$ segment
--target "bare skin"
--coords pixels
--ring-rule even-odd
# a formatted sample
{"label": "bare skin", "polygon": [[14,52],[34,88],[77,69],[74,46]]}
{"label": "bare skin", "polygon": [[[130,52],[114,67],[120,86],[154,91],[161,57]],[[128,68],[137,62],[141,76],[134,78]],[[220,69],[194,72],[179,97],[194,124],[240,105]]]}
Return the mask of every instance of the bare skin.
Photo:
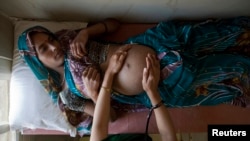
{"label": "bare skin", "polygon": [[[130,44],[131,48],[128,52],[128,54],[123,66],[122,66],[121,70],[116,76],[114,79],[114,82],[112,86],[113,90],[125,95],[135,95],[140,93],[143,91],[142,82],[141,84],[142,76],[142,72],[144,67],[146,67],[146,63],[145,58],[146,57],[148,53],[155,54],[155,53],[151,48],[144,46],[136,44]],[[122,46],[110,46],[110,49],[108,53],[107,60],[107,61],[100,65],[102,72],[105,72],[107,68],[108,64],[108,62],[113,54]]]}
{"label": "bare skin", "polygon": [[[134,95],[138,94],[143,91],[141,82],[142,76],[141,72],[146,65],[145,58],[148,53],[155,54],[155,53],[151,48],[144,46],[136,44],[130,44],[131,48],[128,52],[128,57],[127,57],[121,70],[114,79],[114,83],[112,88],[116,91],[122,94],[129,95]],[[63,53],[60,49],[60,46],[58,42],[52,39],[44,33],[36,33],[32,38],[33,43],[36,47],[40,47],[37,49],[39,58],[44,64],[44,65],[58,72],[63,76],[64,72],[62,64],[63,64]],[[104,26],[101,24],[97,24],[90,27],[82,30],[72,42],[70,46],[72,50],[72,54],[76,57],[81,57],[86,54],[86,50],[85,45],[90,37],[91,39],[104,31]],[[111,45],[107,57],[106,61],[99,65],[103,73],[106,71],[109,61],[112,55],[122,47],[121,45]],[[120,25],[114,22],[107,22],[109,29],[112,33],[117,28],[113,27]],[[97,98],[92,98],[95,99]]]}
{"label": "bare skin", "polygon": [[[104,78],[101,89],[99,92],[99,94],[96,105],[96,109],[95,109],[90,141],[100,141],[108,137],[108,121],[109,117],[110,107],[110,94],[111,94],[110,90],[114,82],[115,77],[121,69],[123,64],[126,57],[128,57],[128,53],[125,49],[125,51],[117,52],[112,55],[109,65],[105,73]],[[141,81],[143,88],[147,93],[150,99],[152,104],[154,105],[158,104],[161,100],[160,96],[157,90],[158,84],[160,77],[159,64],[159,60],[157,60],[155,55],[148,54],[146,58],[146,66],[143,70],[143,77]],[[162,141],[177,141],[175,130],[170,116],[166,107],[162,105],[154,110],[157,126],[159,130],[161,137]],[[99,84],[95,83],[90,84],[93,89],[97,88]]]}
{"label": "bare skin", "polygon": [[[142,85],[141,83],[142,77],[142,73],[141,73],[143,69],[146,65],[145,58],[146,57],[148,53],[155,54],[155,53],[151,48],[141,45],[136,44],[132,44],[131,47],[132,48],[128,51],[128,55],[121,70],[116,76],[114,79],[114,83],[113,84],[112,89],[122,94],[127,95],[134,95],[138,94],[143,91]],[[79,32],[77,36],[72,42],[70,46],[72,51],[72,55],[76,57],[80,58],[87,54],[86,48],[85,46],[88,40],[89,39],[101,34],[105,32],[105,28],[103,24],[96,24]],[[100,65],[103,74],[101,75],[103,76],[107,69],[109,61],[112,55],[117,51],[119,51],[122,46],[123,45],[110,45],[106,61],[101,64]],[[116,31],[119,27],[119,25],[120,25],[118,21],[111,20],[106,22],[105,21],[107,28],[108,32],[112,32]]]}
{"label": "bare skin", "polygon": [[[157,89],[160,78],[160,66],[159,61],[156,57],[155,55],[149,54],[146,58],[146,64],[147,64],[143,71],[143,77],[142,82],[143,88],[146,92],[151,101],[152,105],[154,105],[158,104],[161,100],[161,98]],[[157,126],[159,130],[161,137],[162,141],[175,141],[177,140],[175,131],[173,123],[169,113],[168,112],[167,107],[166,107],[163,105],[153,110],[155,114]]]}
{"label": "bare skin", "polygon": [[[45,66],[56,71],[60,74],[62,79],[64,76],[64,53],[62,50],[58,41],[52,38],[52,37],[45,33],[37,32],[30,37],[33,45],[34,45],[39,59]],[[88,37],[92,37],[96,35],[102,34],[104,31],[103,25],[101,24],[96,24],[95,26],[84,29],[80,31],[78,35],[75,39],[71,44],[71,47],[76,47],[80,48],[83,44],[85,39],[86,42],[88,39]],[[91,98],[93,102],[87,101],[84,110],[84,112],[92,116],[93,116],[95,107],[95,103],[97,98],[97,96],[93,93],[90,98]],[[105,22],[111,27],[109,32],[113,32],[118,25],[119,25],[116,21],[109,19],[103,22]],[[115,112],[111,109],[111,121],[114,121],[116,118]],[[63,86],[64,90],[67,87],[65,83],[64,82]],[[75,54],[76,52],[81,50],[75,50],[73,53]]]}
{"label": "bare skin", "polygon": [[[142,82],[141,84],[142,76],[142,72],[144,67],[146,67],[146,63],[145,58],[148,53],[155,54],[153,50],[148,47],[136,44],[132,44],[127,46],[128,50],[127,51],[127,56],[121,69],[114,78],[114,82],[112,86],[112,89],[120,93],[127,95],[134,95],[139,93],[143,91]],[[61,50],[60,45],[58,41],[54,40],[48,35],[44,33],[35,33],[31,38],[32,42],[36,49],[38,57],[43,64],[48,67],[56,71],[63,77],[64,73],[63,64],[64,56]],[[107,19],[109,20],[104,21],[108,28],[108,31],[105,31],[105,27],[102,23],[98,23],[87,28],[81,30],[79,33],[71,43],[70,47],[72,51],[72,55],[79,58],[86,55],[86,50],[85,45],[89,39],[94,38],[106,32],[114,32],[119,27],[119,23],[115,20]],[[112,55],[123,50],[124,45],[111,45],[107,57],[106,61],[99,65],[103,74],[106,72],[111,59]],[[94,104],[88,103],[85,109],[87,114],[93,115]],[[97,91],[96,93],[91,93],[91,98],[93,102],[96,102],[98,95]]]}

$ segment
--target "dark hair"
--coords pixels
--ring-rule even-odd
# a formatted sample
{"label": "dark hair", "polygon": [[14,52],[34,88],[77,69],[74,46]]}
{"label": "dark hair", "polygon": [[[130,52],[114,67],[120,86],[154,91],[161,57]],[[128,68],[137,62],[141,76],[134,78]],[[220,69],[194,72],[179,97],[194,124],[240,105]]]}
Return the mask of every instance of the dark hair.
{"label": "dark hair", "polygon": [[[28,34],[28,35],[30,38],[36,34],[39,33],[43,33],[51,37],[55,40],[58,40],[55,34],[52,33],[48,31],[48,32],[43,31],[45,32],[35,31],[30,31]],[[33,44],[32,38],[31,40],[32,44]]]}

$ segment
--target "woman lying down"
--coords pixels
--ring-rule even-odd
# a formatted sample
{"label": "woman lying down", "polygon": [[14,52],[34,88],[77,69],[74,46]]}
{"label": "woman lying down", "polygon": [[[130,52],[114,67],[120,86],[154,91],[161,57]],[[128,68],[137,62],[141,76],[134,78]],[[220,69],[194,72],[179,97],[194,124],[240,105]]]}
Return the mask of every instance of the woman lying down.
{"label": "woman lying down", "polygon": [[[99,35],[115,32],[119,27],[120,23],[114,19],[108,19],[83,29],[71,31],[67,30],[63,30],[54,34],[42,27],[38,26],[28,29],[20,35],[18,43],[19,52],[41,83],[48,91],[54,99],[57,99],[59,92],[64,91],[66,94],[62,92],[61,97],[71,97],[68,103],[74,103],[73,106],[68,104],[69,109],[74,111],[83,112],[93,116],[94,106],[98,96],[98,91],[94,91],[88,88],[84,83],[87,79],[82,76],[84,71],[89,71],[87,73],[102,74],[95,79],[101,82],[111,60],[110,59],[113,54],[125,51],[127,55],[121,70],[114,76],[112,87],[112,100],[120,103],[134,105],[141,104],[148,108],[152,106],[150,100],[142,86],[142,74],[143,70],[146,66],[146,58],[148,54],[157,56],[160,62],[160,79],[158,87],[159,93],[166,107],[186,107],[204,105],[214,105],[225,103],[245,107],[249,107],[250,86],[249,82],[250,72],[250,19],[246,17],[237,17],[237,18],[214,20],[198,23],[184,23],[172,21],[163,22],[141,34],[130,38],[123,43],[108,43],[95,40]],[[77,125],[80,121],[71,121],[72,125]],[[80,98],[80,102],[74,100]]]}

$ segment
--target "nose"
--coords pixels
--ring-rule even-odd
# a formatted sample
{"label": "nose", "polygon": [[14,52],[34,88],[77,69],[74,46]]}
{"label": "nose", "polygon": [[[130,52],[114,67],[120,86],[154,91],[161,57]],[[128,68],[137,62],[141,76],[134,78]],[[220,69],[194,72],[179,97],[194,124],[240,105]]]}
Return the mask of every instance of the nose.
{"label": "nose", "polygon": [[53,52],[57,51],[56,50],[56,46],[55,46],[52,44],[48,43],[49,49]]}

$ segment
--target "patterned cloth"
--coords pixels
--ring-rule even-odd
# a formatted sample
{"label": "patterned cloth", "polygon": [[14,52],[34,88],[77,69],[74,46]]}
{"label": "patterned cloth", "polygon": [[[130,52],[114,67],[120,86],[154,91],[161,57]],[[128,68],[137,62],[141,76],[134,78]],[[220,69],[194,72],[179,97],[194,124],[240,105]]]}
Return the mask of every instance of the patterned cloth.
{"label": "patterned cloth", "polygon": [[[250,18],[244,17],[239,17],[230,19],[210,20],[200,23],[184,23],[171,21],[159,23],[156,27],[149,29],[143,34],[133,37],[127,40],[127,43],[136,43],[148,46],[155,50],[160,57],[160,64],[162,72],[162,80],[161,80],[158,88],[161,96],[164,101],[166,106],[171,107],[185,107],[203,105],[214,105],[224,103],[229,103],[244,107],[249,106],[250,86],[250,50]],[[113,94],[112,97],[120,102],[133,104],[134,103],[141,103],[150,108],[151,104],[150,101],[145,92],[144,92],[136,96],[126,96],[122,94]]]}
{"label": "patterned cloth", "polygon": [[70,41],[73,41],[76,36],[78,33],[77,31],[73,30],[62,30],[56,33],[56,35],[58,40],[65,51],[65,55],[64,68],[65,77],[67,85],[71,92],[82,98],[89,99],[89,96],[88,96],[83,83],[82,78],[82,73],[87,67],[92,66],[97,66],[88,56],[84,56],[80,59],[75,58],[71,53],[70,48]]}
{"label": "patterned cloth", "polygon": [[[239,17],[231,19],[211,20],[199,23],[176,22],[172,21],[159,23],[157,26],[148,30],[142,34],[128,39],[126,43],[139,43],[153,48],[159,55],[162,73],[161,72],[162,80],[159,86],[159,90],[166,106],[173,107],[184,107],[200,105],[213,105],[221,103],[231,103],[242,106],[247,106],[249,99],[249,64],[248,57],[250,53],[249,46],[250,31],[249,28],[249,18],[245,17]],[[37,77],[55,100],[58,96],[49,85],[48,80],[51,76],[56,83],[59,84],[59,75],[55,72],[44,67],[38,59],[28,36],[29,32],[35,30],[50,33],[49,31],[41,27],[35,27],[25,31],[20,37],[18,43],[20,52],[23,57]],[[77,73],[82,71],[86,66],[93,64],[87,57],[78,62],[85,63],[75,65],[71,62],[70,53],[66,56],[65,65],[65,74],[68,86],[73,93],[82,96],[80,90],[75,77]],[[148,107],[152,106],[145,92],[136,96],[127,96],[120,94],[113,94],[112,97],[119,102],[131,104],[143,104]],[[56,34],[57,37],[64,49],[68,49],[69,43],[77,35],[77,31],[63,31]],[[78,66],[84,66],[80,70]],[[69,66],[66,65],[73,64]]]}
{"label": "patterned cloth", "polygon": [[[136,43],[148,46],[155,50],[160,60],[161,72],[161,80],[158,88],[161,96],[164,101],[166,106],[171,107],[186,107],[202,105],[214,105],[224,103],[229,103],[240,106],[245,107],[249,106],[250,100],[250,83],[249,85],[250,69],[250,19],[246,17],[240,17],[231,19],[211,20],[200,23],[175,22],[173,21],[159,23],[156,27],[149,29],[143,34],[128,39],[125,43]],[[57,101],[59,92],[50,86],[51,78],[56,86],[60,87],[60,78],[58,73],[45,67],[39,60],[30,40],[29,33],[32,31],[44,32],[54,36],[54,34],[42,27],[37,26],[26,30],[20,36],[18,42],[18,48],[21,55],[27,63],[41,83],[51,96],[54,101]],[[72,59],[70,55],[69,46],[69,41],[74,39],[78,31],[69,31],[65,30],[55,34],[55,38],[57,38],[65,51],[65,76],[67,84],[71,92],[86,99],[82,94],[84,87],[80,87],[82,82],[78,85],[75,76],[81,72],[89,65],[97,65],[86,56],[81,61]],[[117,109],[122,109],[121,104],[124,111],[134,111],[133,109],[145,110],[144,106],[151,107],[150,101],[145,92],[135,96],[127,96],[117,93],[112,94],[113,106]],[[90,130],[91,118],[84,115],[85,120],[78,125],[78,131],[88,132]],[[73,113],[73,120],[79,119],[82,113]],[[72,61],[78,62],[78,64],[72,63]]]}
{"label": "patterned cloth", "polygon": [[[19,36],[18,45],[19,52],[22,57],[40,82],[52,98],[53,102],[59,105],[61,110],[66,114],[68,120],[73,126],[77,126],[78,133],[82,136],[85,134],[89,134],[90,132],[92,121],[92,117],[82,112],[83,107],[85,102],[88,98],[86,93],[84,93],[84,86],[81,77],[82,72],[86,67],[90,66],[96,66],[96,63],[85,56],[79,60],[75,58],[71,55],[69,45],[69,41],[74,39],[77,34],[77,30],[63,30],[59,31],[54,34],[45,28],[40,26],[36,26],[26,30]],[[59,94],[62,89],[60,87],[61,84],[60,79],[60,75],[56,72],[44,66],[38,58],[36,51],[31,41],[30,36],[30,32],[40,32],[45,33],[53,37],[58,40],[62,48],[65,52],[65,60],[64,66],[66,82],[68,87],[70,91],[69,93],[64,93],[60,99]],[[112,101],[112,107],[118,111],[127,112],[143,111],[147,110],[143,105],[139,104],[130,105],[128,104],[121,104],[116,101]],[[55,87],[52,87],[52,83],[53,82]],[[75,96],[69,95],[73,93]],[[90,45],[94,42],[87,44]],[[62,91],[67,92],[68,90]]]}

